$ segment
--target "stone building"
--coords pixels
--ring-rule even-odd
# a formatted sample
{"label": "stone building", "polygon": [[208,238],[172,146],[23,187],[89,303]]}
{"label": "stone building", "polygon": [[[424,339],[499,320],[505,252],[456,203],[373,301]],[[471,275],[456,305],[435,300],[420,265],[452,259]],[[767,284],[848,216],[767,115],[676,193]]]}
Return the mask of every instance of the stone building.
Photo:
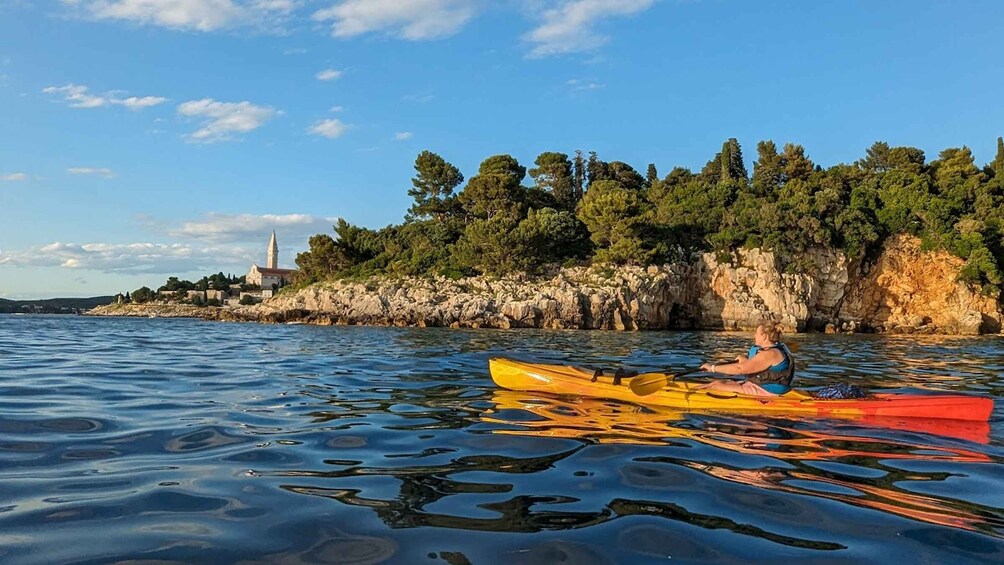
{"label": "stone building", "polygon": [[273,231],[269,244],[267,258],[267,267],[261,267],[256,264],[252,265],[250,270],[246,277],[246,283],[259,286],[263,290],[283,287],[288,283],[294,270],[290,269],[282,269],[278,268],[278,246],[275,232]]}

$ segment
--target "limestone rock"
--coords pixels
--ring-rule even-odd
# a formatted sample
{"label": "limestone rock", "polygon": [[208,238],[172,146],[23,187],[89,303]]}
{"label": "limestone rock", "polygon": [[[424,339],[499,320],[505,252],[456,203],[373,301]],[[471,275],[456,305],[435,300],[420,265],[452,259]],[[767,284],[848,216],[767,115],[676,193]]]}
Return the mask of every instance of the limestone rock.
{"label": "limestone rock", "polygon": [[530,279],[519,275],[497,279],[478,277],[455,280],[443,277],[324,282],[293,292],[284,292],[258,305],[233,308],[199,308],[175,305],[112,305],[92,311],[102,315],[179,315],[228,320],[253,320],[276,323],[299,321],[318,324],[355,324],[453,327],[648,330],[685,328],[751,330],[765,314],[778,318],[788,331],[811,329],[852,333],[859,330],[967,334],[1000,332],[1004,318],[997,297],[986,296],[956,280],[963,261],[946,253],[921,252],[918,239],[901,235],[888,240],[879,258],[872,264],[851,263],[840,251],[813,249],[794,260],[759,249],[733,251],[727,258],[701,252],[677,263],[645,267],[575,267],[558,270],[553,276]]}

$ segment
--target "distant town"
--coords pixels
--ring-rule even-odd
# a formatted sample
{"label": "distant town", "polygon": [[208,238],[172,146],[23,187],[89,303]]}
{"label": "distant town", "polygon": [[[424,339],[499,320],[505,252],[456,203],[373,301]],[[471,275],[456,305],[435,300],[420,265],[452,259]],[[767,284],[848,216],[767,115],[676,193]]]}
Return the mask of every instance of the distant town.
{"label": "distant town", "polygon": [[169,277],[164,285],[155,290],[145,286],[130,292],[112,297],[107,303],[115,302],[120,304],[157,302],[162,303],[188,304],[197,306],[214,307],[246,305],[254,304],[272,296],[289,283],[295,270],[278,268],[279,249],[276,235],[273,231],[268,245],[266,267],[261,267],[254,263],[247,274],[239,277],[221,272],[206,276],[196,282],[181,280],[177,277]]}
{"label": "distant town", "polygon": [[246,275],[238,276],[221,272],[206,276],[194,282],[173,276],[155,290],[145,286],[135,290],[115,295],[84,298],[62,298],[27,300],[12,300],[0,298],[0,313],[13,314],[83,314],[96,307],[110,304],[147,303],[180,304],[209,307],[220,307],[255,304],[272,296],[289,283],[295,270],[278,268],[279,247],[274,230],[268,245],[266,267],[261,267],[254,263]]}

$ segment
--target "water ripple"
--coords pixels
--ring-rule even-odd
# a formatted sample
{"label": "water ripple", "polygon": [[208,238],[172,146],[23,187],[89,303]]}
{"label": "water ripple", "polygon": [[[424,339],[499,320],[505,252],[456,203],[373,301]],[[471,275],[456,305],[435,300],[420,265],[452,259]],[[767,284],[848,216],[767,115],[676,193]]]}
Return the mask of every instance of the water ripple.
{"label": "water ripple", "polygon": [[[597,367],[628,366],[641,370],[692,366],[716,353],[741,351],[749,336],[729,333],[637,333],[282,326],[207,323],[191,320],[0,316],[0,561],[6,563],[483,563],[614,563],[659,560],[759,562],[778,554],[806,561],[879,561],[896,552],[940,563],[1004,561],[1004,419],[998,406],[989,424],[918,420],[818,420],[691,413],[594,400],[497,391],[487,374],[487,359],[496,355]],[[1004,345],[998,337],[970,338],[800,335],[800,383],[811,386],[837,381],[898,391],[937,390],[1004,396]]]}

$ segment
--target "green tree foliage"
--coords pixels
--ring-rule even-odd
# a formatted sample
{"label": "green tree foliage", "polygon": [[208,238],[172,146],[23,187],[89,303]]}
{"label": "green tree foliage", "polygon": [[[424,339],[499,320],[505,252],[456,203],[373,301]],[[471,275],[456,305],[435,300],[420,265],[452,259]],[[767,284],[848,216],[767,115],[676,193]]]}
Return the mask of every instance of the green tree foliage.
{"label": "green tree foliage", "polygon": [[576,201],[575,181],[572,163],[566,153],[546,152],[539,155],[535,162],[536,167],[528,171],[536,184],[536,188],[550,193],[558,207],[570,210],[574,208]]}
{"label": "green tree foliage", "polygon": [[413,188],[408,191],[409,196],[413,197],[415,202],[409,210],[409,216],[416,219],[422,219],[433,217],[440,219],[454,208],[453,191],[463,182],[464,178],[459,169],[446,161],[439,155],[429,151],[423,151],[416,159],[414,168],[417,174],[412,180]]}
{"label": "green tree foliage", "polygon": [[645,178],[632,167],[625,163],[618,161],[612,161],[605,166],[605,177],[598,180],[611,180],[619,183],[623,188],[636,191],[641,190],[645,187]]}
{"label": "green tree foliage", "polygon": [[574,201],[577,203],[583,197],[586,180],[586,163],[581,150],[576,150],[573,162],[573,179]]}
{"label": "green tree foliage", "polygon": [[134,303],[144,303],[152,301],[156,296],[153,290],[148,287],[144,286],[131,293],[131,301]]}
{"label": "green tree foliage", "polygon": [[604,180],[595,182],[586,193],[577,210],[577,216],[586,226],[590,233],[590,238],[597,248],[596,259],[603,262],[645,264],[655,255],[651,249],[646,249],[642,236],[645,225],[642,216],[646,206],[637,190],[625,188],[618,181]]}
{"label": "green tree foliage", "polygon": [[[999,138],[995,159],[981,168],[967,147],[945,149],[929,164],[921,149],[875,142],[861,159],[850,165],[838,164],[825,169],[813,163],[802,146],[786,142],[781,149],[770,139],[758,143],[752,178],[748,176],[739,142],[729,138],[698,174],[679,166],[659,180],[654,163],[643,176],[625,162],[600,160],[596,154],[543,152],[529,171],[536,184],[529,188],[521,186],[527,171],[510,154],[488,157],[456,198],[455,209],[439,215],[416,208],[406,224],[373,230],[339,222],[335,236],[312,237],[310,249],[296,258],[307,280],[381,273],[408,274],[495,274],[537,270],[541,265],[576,258],[640,265],[678,255],[672,249],[726,251],[742,247],[764,247],[792,257],[812,247],[839,248],[853,258],[868,257],[891,235],[905,233],[920,236],[926,249],[944,249],[966,260],[961,278],[995,294],[1004,284],[1004,144]],[[450,166],[426,151],[416,162],[416,185],[447,187],[453,182],[419,182],[420,178],[444,178],[422,170],[451,171]],[[420,193],[450,198],[453,188]],[[173,280],[169,286],[187,289],[188,281]],[[461,179],[458,172],[444,175],[449,179]],[[208,278],[195,286],[214,284]],[[418,166],[426,160],[436,166]]]}
{"label": "green tree foliage", "polygon": [[523,216],[526,191],[520,184],[525,176],[526,170],[515,159],[508,155],[496,155],[486,160],[481,164],[478,175],[470,179],[459,197],[460,202],[468,215],[477,219],[491,219],[500,214],[507,214],[515,219]]}
{"label": "green tree foliage", "polygon": [[607,168],[607,163],[599,159],[596,152],[590,151],[586,166],[586,188],[588,189],[595,182],[602,180],[611,180]]}
{"label": "green tree foliage", "polygon": [[181,291],[196,290],[196,285],[190,281],[184,280],[180,280],[176,277],[172,276],[167,279],[166,284],[157,289],[161,291],[176,292]]}
{"label": "green tree foliage", "polygon": [[655,164],[650,163],[647,168],[645,183],[645,188],[651,188],[654,184],[658,182],[658,175],[657,168]]}
{"label": "green tree foliage", "polygon": [[551,208],[530,209],[527,216],[518,226],[516,236],[524,253],[530,261],[531,268],[546,263],[558,262],[568,258],[586,258],[592,249],[589,231],[573,212]]}
{"label": "green tree foliage", "polygon": [[997,143],[997,148],[996,155],[990,166],[994,176],[997,180],[997,184],[1003,188],[1004,188],[1004,138],[998,136]]}
{"label": "green tree foliage", "polygon": [[464,271],[478,272],[496,276],[527,269],[530,264],[516,232],[521,220],[512,210],[497,213],[489,217],[480,217],[471,222],[453,248],[453,255],[457,266]]}
{"label": "green tree foliage", "polygon": [[745,182],[748,176],[743,159],[741,148],[738,142],[735,138],[731,138],[724,143],[720,156],[720,182]]}
{"label": "green tree foliage", "polygon": [[518,186],[523,181],[526,175],[526,168],[519,164],[517,160],[508,154],[501,154],[490,157],[481,163],[478,174],[482,176],[491,175],[499,175],[508,177],[511,182]]}
{"label": "green tree foliage", "polygon": [[783,169],[782,184],[794,180],[806,181],[814,170],[814,166],[812,162],[805,154],[804,148],[800,145],[788,143],[784,146],[781,157]]}
{"label": "green tree foliage", "polygon": [[779,189],[784,173],[784,165],[781,157],[778,153],[777,148],[773,141],[768,140],[759,142],[757,146],[758,158],[754,166],[752,182],[754,190],[758,196],[765,196],[773,194]]}

